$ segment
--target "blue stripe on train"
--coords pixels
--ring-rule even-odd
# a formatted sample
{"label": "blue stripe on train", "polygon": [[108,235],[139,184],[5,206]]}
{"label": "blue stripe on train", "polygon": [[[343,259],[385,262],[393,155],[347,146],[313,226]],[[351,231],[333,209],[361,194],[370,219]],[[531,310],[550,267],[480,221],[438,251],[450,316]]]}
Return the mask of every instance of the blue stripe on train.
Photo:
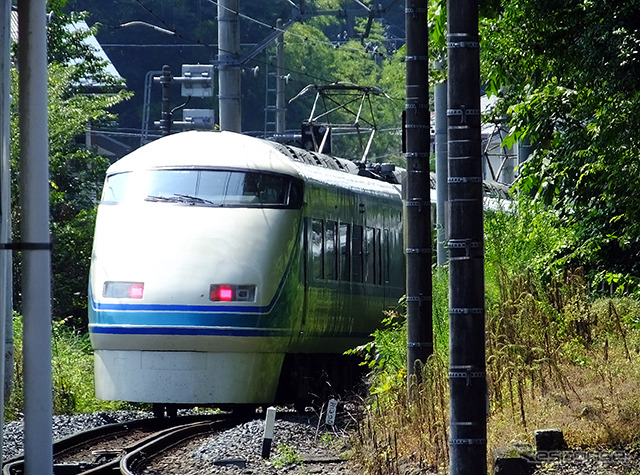
{"label": "blue stripe on train", "polygon": [[89,326],[90,332],[97,334],[143,335],[182,335],[193,336],[197,335],[210,336],[262,337],[289,337],[292,333],[290,329],[239,328],[197,327],[155,326],[104,325],[94,324]]}
{"label": "blue stripe on train", "polygon": [[[135,335],[153,335],[218,336],[243,337],[290,337],[292,333],[291,329],[270,328],[244,328],[238,327],[234,328],[216,327],[197,327],[157,326],[109,325],[89,324],[89,332],[96,334]],[[367,333],[351,333],[348,335],[325,335],[326,338],[334,338],[337,336],[347,336],[350,338],[366,338],[371,335]]]}
{"label": "blue stripe on train", "polygon": [[233,327],[247,327],[252,328],[270,326],[264,322],[269,317],[256,313],[246,314],[234,313],[222,312],[223,309],[219,309],[215,312],[183,312],[169,311],[169,306],[156,306],[162,309],[140,311],[134,306],[128,306],[128,311],[114,310],[91,310],[90,324],[97,325],[114,325],[155,326],[159,327],[168,326]]}

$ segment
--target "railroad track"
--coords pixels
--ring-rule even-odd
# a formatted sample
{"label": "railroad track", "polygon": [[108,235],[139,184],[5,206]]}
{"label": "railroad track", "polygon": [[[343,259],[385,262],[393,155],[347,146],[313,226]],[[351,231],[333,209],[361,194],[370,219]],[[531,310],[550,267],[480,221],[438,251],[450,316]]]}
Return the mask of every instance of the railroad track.
{"label": "railroad track", "polygon": [[[246,418],[233,417],[228,415],[217,415],[198,417],[193,416],[163,419],[143,419],[122,423],[108,425],[75,434],[54,443],[53,447],[54,457],[54,475],[101,475],[112,474],[136,475],[138,469],[142,469],[147,462],[159,454],[196,436],[210,434],[227,429],[247,420]],[[22,475],[24,471],[24,458],[17,458],[4,464],[1,475]]]}

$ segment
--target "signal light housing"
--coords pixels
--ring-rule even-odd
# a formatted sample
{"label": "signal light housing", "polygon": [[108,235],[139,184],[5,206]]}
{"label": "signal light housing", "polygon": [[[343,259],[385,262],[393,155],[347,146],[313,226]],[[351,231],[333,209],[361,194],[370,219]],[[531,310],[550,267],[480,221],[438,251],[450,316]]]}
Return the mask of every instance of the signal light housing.
{"label": "signal light housing", "polygon": [[255,301],[255,295],[256,285],[242,285],[220,284],[211,284],[209,295],[211,301],[218,302],[230,302],[235,301],[248,302]]}
{"label": "signal light housing", "polygon": [[142,299],[144,294],[144,282],[129,282],[105,281],[103,288],[103,297],[108,298],[119,298],[138,299]]}

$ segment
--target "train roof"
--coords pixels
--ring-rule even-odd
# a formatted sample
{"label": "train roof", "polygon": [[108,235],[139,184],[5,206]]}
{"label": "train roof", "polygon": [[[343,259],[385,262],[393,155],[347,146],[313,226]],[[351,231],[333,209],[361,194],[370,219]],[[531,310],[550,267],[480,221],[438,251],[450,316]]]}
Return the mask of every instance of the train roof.
{"label": "train roof", "polygon": [[[195,167],[253,168],[292,175],[301,175],[305,176],[322,174],[322,170],[330,170],[345,173],[352,176],[361,175],[367,183],[374,181],[387,182],[395,184],[400,183],[402,171],[396,171],[394,167],[376,164],[364,166],[352,161],[236,133],[223,131],[188,131],[174,134],[158,139],[130,153],[112,165],[107,172],[109,175],[129,171],[180,166]],[[202,153],[194,153],[193,150],[202,150]]]}
{"label": "train roof", "polygon": [[160,168],[181,166],[188,167],[220,167],[233,168],[235,159],[238,167],[264,169],[265,163],[265,155],[276,160],[268,160],[271,171],[289,174],[297,174],[295,168],[286,160],[282,160],[281,155],[275,148],[271,147],[264,141],[230,132],[196,131],[187,131],[166,136],[149,143],[133,151],[110,166],[107,173],[111,174],[155,168]]}

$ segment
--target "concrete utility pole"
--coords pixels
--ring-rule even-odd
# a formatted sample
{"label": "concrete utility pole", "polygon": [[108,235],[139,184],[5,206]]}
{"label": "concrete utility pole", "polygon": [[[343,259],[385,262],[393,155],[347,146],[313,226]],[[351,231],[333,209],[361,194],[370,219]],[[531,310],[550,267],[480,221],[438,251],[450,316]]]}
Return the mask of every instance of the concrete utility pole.
{"label": "concrete utility pole", "polygon": [[404,133],[406,148],[407,173],[405,193],[406,249],[406,272],[408,351],[407,367],[408,375],[417,375],[419,382],[421,374],[416,374],[416,361],[425,363],[433,351],[432,306],[432,278],[431,274],[432,260],[430,188],[430,120],[428,70],[428,25],[427,20],[428,0],[406,0],[405,16],[406,42],[406,100]]}
{"label": "concrete utility pole", "polygon": [[239,0],[219,0],[218,5],[218,53],[219,75],[219,118],[221,130],[226,131],[241,132],[241,64],[239,60],[241,53],[239,21],[238,12]]}
{"label": "concrete utility pole", "polygon": [[162,74],[159,79],[162,88],[161,103],[161,117],[159,125],[163,136],[169,135],[171,132],[172,119],[171,108],[171,91],[170,89],[172,81],[172,76],[170,68],[168,65],[163,65]]}
{"label": "concrete utility pole", "polygon": [[436,224],[437,246],[437,264],[440,268],[448,263],[446,245],[446,204],[448,200],[448,186],[447,123],[447,81],[437,84],[434,88],[435,114],[435,144],[436,166]]}
{"label": "concrete utility pole", "polygon": [[[285,90],[286,82],[284,76],[284,33],[281,33],[276,39],[276,120],[276,134],[283,135],[286,129],[285,124],[286,113]],[[284,25],[283,20],[279,18],[276,23],[276,28],[281,31]]]}
{"label": "concrete utility pole", "polygon": [[[0,12],[0,28],[2,33],[0,41],[2,48],[0,59],[0,85],[1,89],[0,102],[0,243],[9,244],[11,237],[10,197],[10,67],[10,55],[11,37],[10,33],[11,15],[11,2],[3,2]],[[13,357],[11,333],[12,333],[12,258],[10,249],[0,250],[0,354],[3,358],[0,362],[0,380],[2,384],[0,391],[0,428],[4,426],[4,399],[10,395]],[[0,460],[2,457],[2,440],[0,436]]]}
{"label": "concrete utility pole", "polygon": [[46,16],[46,0],[23,0],[18,3],[19,27],[19,54],[18,63],[20,78],[19,90],[20,138],[21,159],[20,166],[21,238],[18,248],[22,250],[23,262],[22,290],[23,300],[24,392],[24,433],[25,475],[51,475],[53,470],[52,427],[51,312],[50,252],[51,248],[49,225],[48,130],[47,93]]}
{"label": "concrete utility pole", "polygon": [[450,475],[487,474],[486,447],[487,388],[485,354],[484,256],[483,225],[483,196],[481,140],[480,92],[478,17],[478,0],[448,0],[448,108],[449,201],[450,211],[448,248],[449,256],[450,282],[449,286],[450,346],[449,384],[450,390]]}

